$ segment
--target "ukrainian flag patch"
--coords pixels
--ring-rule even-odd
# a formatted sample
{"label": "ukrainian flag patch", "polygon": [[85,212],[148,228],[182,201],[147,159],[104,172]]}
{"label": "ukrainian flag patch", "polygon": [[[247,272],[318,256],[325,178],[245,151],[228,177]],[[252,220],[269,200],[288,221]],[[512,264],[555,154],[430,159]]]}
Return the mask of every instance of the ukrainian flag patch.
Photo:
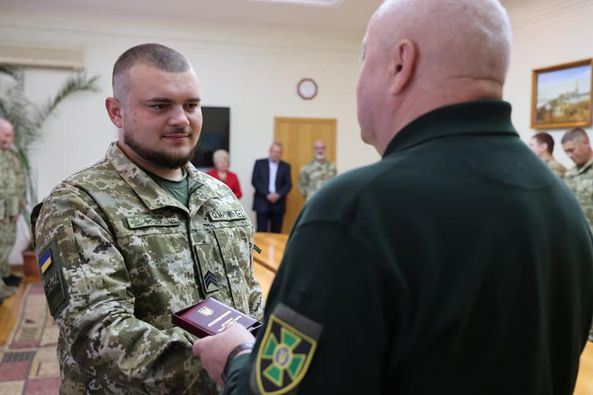
{"label": "ukrainian flag patch", "polygon": [[49,268],[52,264],[53,262],[51,249],[49,249],[44,253],[43,253],[39,260],[39,265],[41,273],[44,274]]}
{"label": "ukrainian flag patch", "polygon": [[321,325],[301,315],[283,304],[279,304],[269,318],[264,335],[260,344],[256,361],[255,378],[257,389],[259,394],[276,395],[285,394],[296,388],[306,375],[308,369],[314,355],[321,330]]}

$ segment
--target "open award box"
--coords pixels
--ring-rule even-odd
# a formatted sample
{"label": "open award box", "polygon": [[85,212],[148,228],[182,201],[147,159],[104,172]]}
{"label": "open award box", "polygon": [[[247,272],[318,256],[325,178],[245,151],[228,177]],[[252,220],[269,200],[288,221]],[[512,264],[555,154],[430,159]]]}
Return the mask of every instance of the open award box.
{"label": "open award box", "polygon": [[196,336],[200,338],[213,335],[222,331],[231,323],[241,324],[255,335],[262,324],[255,319],[238,311],[235,309],[213,298],[209,297],[201,302],[172,314],[172,323],[186,330]]}

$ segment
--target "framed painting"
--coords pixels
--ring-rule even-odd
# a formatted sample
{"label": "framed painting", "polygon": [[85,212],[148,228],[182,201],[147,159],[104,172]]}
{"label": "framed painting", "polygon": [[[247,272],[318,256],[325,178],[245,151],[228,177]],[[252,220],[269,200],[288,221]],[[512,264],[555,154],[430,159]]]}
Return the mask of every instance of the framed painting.
{"label": "framed painting", "polygon": [[532,79],[531,127],[535,129],[549,129],[590,126],[592,122],[592,58],[584,60],[533,70]]}

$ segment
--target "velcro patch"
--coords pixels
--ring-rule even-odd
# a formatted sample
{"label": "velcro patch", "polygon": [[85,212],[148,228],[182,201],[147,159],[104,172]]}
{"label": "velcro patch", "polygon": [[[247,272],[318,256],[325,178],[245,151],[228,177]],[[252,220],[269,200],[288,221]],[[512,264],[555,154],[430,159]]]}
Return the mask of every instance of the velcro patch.
{"label": "velcro patch", "polygon": [[180,220],[176,217],[159,216],[151,215],[138,215],[136,216],[127,217],[126,220],[129,229],[135,229],[149,227],[172,227],[180,225]]}
{"label": "velcro patch", "polygon": [[230,210],[226,211],[208,211],[208,215],[211,222],[226,221],[232,221],[237,220],[246,219],[245,211],[241,210]]}
{"label": "velcro patch", "polygon": [[42,281],[50,312],[54,317],[64,307],[67,296],[66,288],[62,270],[62,266],[57,256],[52,251],[51,246],[41,254],[40,263],[40,269],[42,273]]}
{"label": "velcro patch", "polygon": [[301,315],[284,304],[279,303],[270,316],[260,345],[255,363],[254,375],[250,384],[255,393],[273,395],[285,394],[295,389],[305,376],[314,355],[322,328],[321,325]]}

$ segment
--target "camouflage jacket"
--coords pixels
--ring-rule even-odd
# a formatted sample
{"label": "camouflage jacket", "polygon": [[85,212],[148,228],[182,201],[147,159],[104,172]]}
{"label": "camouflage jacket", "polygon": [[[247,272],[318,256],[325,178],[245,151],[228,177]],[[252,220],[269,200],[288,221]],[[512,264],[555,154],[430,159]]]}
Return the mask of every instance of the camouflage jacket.
{"label": "camouflage jacket", "polygon": [[548,167],[557,175],[561,178],[563,178],[566,172],[566,168],[561,164],[554,159],[553,158],[548,161],[545,162]]}
{"label": "camouflage jacket", "polygon": [[0,221],[5,218],[19,215],[25,204],[26,190],[26,180],[24,167],[17,153],[13,149],[0,150]]}
{"label": "camouflage jacket", "polygon": [[259,319],[263,316],[261,290],[252,272],[253,228],[238,200],[226,185],[197,171],[191,164],[186,165],[190,197],[189,210],[156,184],[145,172],[129,160],[116,145],[112,143],[105,160],[70,177],[57,186],[32,216],[38,255],[48,304],[60,331],[58,350],[62,380],[61,393],[136,393],[217,394],[214,384],[190,352],[195,337],[171,324],[171,314],[211,296]]}
{"label": "camouflage jacket", "polygon": [[337,173],[336,167],[334,163],[327,161],[322,162],[314,160],[302,166],[300,173],[299,180],[299,189],[304,196],[308,199],[322,187],[327,182],[335,177]]}
{"label": "camouflage jacket", "polygon": [[565,175],[565,181],[569,187],[574,193],[583,211],[591,229],[593,230],[593,158],[581,167],[575,167],[568,170]]}

